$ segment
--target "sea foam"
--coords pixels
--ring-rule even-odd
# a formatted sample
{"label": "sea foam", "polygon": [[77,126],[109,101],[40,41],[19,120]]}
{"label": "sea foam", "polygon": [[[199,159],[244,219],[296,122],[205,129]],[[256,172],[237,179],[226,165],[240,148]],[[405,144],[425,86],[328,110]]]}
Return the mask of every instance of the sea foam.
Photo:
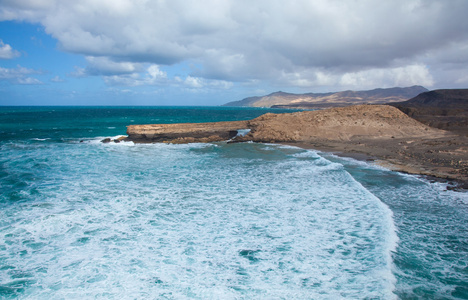
{"label": "sea foam", "polygon": [[35,166],[27,170],[17,169],[12,161],[2,161],[8,175],[22,181],[22,190],[26,192],[15,205],[4,205],[0,213],[1,226],[0,257],[4,266],[0,271],[3,292],[13,297],[20,295],[24,298],[138,298],[253,299],[257,298],[284,299],[326,298],[333,299],[366,298],[393,298],[394,281],[390,253],[394,250],[396,239],[390,211],[381,201],[361,185],[338,163],[332,163],[313,152],[273,145],[245,144],[133,145],[129,147],[113,147],[95,143],[63,144],[46,148],[34,145],[14,163]]}

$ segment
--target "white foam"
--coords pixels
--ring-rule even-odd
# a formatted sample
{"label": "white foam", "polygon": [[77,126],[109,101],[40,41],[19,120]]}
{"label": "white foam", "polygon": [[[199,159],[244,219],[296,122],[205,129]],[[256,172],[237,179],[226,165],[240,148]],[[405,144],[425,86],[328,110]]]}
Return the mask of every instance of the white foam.
{"label": "white foam", "polygon": [[[231,156],[231,145],[197,144],[178,145],[162,144],[136,145],[132,147],[97,147],[91,143],[83,147],[76,144],[59,145],[45,170],[30,169],[35,179],[20,209],[12,206],[0,212],[1,225],[0,256],[4,263],[36,283],[24,288],[31,298],[215,298],[231,299],[248,298],[291,299],[320,298],[338,299],[361,298],[392,298],[392,277],[388,259],[394,243],[388,208],[359,184],[337,163],[331,163],[312,152],[286,151],[287,159],[274,160],[285,151],[274,145],[236,144],[242,150]],[[52,157],[50,150],[37,148],[26,158],[37,162]],[[0,271],[2,282],[12,282],[11,271]]]}
{"label": "white foam", "polygon": [[248,134],[249,132],[250,134],[251,129],[239,129],[241,130],[237,130],[237,135],[235,136],[239,136],[242,137]]}

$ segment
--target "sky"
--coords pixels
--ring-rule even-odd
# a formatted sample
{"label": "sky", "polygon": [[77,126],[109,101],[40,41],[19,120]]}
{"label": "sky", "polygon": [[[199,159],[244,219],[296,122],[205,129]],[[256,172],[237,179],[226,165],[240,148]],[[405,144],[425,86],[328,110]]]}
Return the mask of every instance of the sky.
{"label": "sky", "polygon": [[296,93],[341,91],[421,85],[431,90],[445,88],[468,88],[468,0],[462,0],[262,0],[0,0],[0,105],[220,105],[247,97],[264,95],[277,91]]}

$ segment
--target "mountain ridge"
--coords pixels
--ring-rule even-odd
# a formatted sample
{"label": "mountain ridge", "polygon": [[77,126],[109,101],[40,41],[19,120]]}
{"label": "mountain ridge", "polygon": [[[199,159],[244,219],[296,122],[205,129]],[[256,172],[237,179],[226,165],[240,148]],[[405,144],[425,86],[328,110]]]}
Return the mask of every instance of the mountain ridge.
{"label": "mountain ridge", "polygon": [[256,96],[248,97],[238,101],[235,101],[224,104],[223,106],[236,106],[261,107],[294,108],[317,109],[335,107],[339,107],[358,104],[382,104],[394,102],[401,102],[412,98],[423,92],[429,91],[425,87],[415,85],[410,87],[377,88],[371,90],[355,91],[349,90],[337,92],[319,93],[310,93],[296,94],[279,91],[263,96]]}

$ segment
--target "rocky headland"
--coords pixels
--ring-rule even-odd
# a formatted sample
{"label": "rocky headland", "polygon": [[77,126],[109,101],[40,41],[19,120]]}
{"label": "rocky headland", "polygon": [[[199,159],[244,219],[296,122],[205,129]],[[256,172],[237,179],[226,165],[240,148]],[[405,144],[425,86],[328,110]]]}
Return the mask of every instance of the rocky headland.
{"label": "rocky headland", "polygon": [[[388,105],[357,105],[314,111],[306,111],[282,114],[266,114],[252,120],[232,122],[137,125],[128,126],[128,140],[141,143],[165,142],[170,143],[211,142],[221,141],[238,142],[285,143],[344,155],[364,157],[391,169],[416,174],[428,175],[462,182],[468,188],[468,138],[423,124],[411,118],[398,109]],[[251,131],[244,135],[237,134],[246,129]]]}

